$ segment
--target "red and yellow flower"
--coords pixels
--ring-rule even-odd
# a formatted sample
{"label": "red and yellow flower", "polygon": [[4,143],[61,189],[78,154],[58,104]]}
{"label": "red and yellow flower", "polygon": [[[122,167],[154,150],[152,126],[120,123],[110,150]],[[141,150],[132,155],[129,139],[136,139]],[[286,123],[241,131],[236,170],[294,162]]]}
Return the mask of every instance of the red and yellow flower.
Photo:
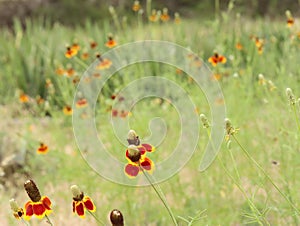
{"label": "red and yellow flower", "polygon": [[70,187],[73,195],[73,201],[72,205],[73,209],[73,213],[76,213],[79,217],[84,218],[85,216],[85,209],[86,209],[91,212],[95,212],[96,211],[96,207],[93,202],[91,198],[89,196],[85,196],[83,192],[81,191],[77,185],[74,185]]}
{"label": "red and yellow flower", "polygon": [[159,16],[156,10],[154,9],[152,9],[151,14],[149,17],[149,21],[153,22],[157,22],[159,18]]}
{"label": "red and yellow flower", "polygon": [[144,170],[150,173],[152,173],[154,169],[154,164],[150,158],[146,157],[146,153],[149,152],[153,152],[155,149],[152,145],[148,144],[140,144],[138,145],[130,144],[127,149],[126,152],[126,159],[128,160],[128,164],[125,166],[124,171],[126,175],[130,178],[134,178],[135,177]]}
{"label": "red and yellow flower", "polygon": [[73,111],[72,107],[68,105],[67,105],[63,108],[63,112],[64,114],[70,116],[68,115],[72,115]]}
{"label": "red and yellow flower", "polygon": [[48,146],[43,143],[40,143],[40,145],[37,150],[37,153],[40,154],[45,154],[49,151]]}
{"label": "red and yellow flower", "polygon": [[19,97],[19,101],[22,103],[28,103],[29,101],[29,96],[24,93],[21,93]]}
{"label": "red and yellow flower", "polygon": [[287,27],[292,27],[294,25],[295,21],[295,20],[292,15],[290,11],[288,9],[285,13],[287,18],[286,24],[287,22]]}
{"label": "red and yellow flower", "polygon": [[88,103],[86,99],[84,98],[79,98],[81,99],[77,100],[76,105],[77,108],[81,108],[86,107]]}
{"label": "red and yellow flower", "polygon": [[217,53],[216,52],[213,56],[209,57],[208,62],[210,62],[214,67],[217,66],[218,62],[219,63],[225,64],[227,61],[226,57]]}
{"label": "red and yellow flower", "polygon": [[109,48],[113,48],[114,47],[117,45],[117,42],[114,40],[112,35],[109,35],[108,38],[108,40],[105,45]]}
{"label": "red and yellow flower", "polygon": [[100,70],[109,69],[111,67],[112,63],[113,62],[108,59],[104,58],[104,59],[99,55],[97,55],[97,59],[98,58],[100,62],[99,63],[96,67],[96,68]]}
{"label": "red and yellow flower", "polygon": [[168,9],[166,8],[164,8],[162,13],[160,17],[161,21],[165,22],[169,21],[170,17],[168,13]]}
{"label": "red and yellow flower", "polygon": [[140,2],[138,1],[134,1],[134,4],[132,6],[132,10],[135,12],[139,11],[141,8]]}
{"label": "red and yellow flower", "polygon": [[76,45],[74,49],[73,45],[72,47],[68,46],[67,47],[65,54],[65,57],[68,58],[72,58],[72,57],[77,55],[78,51],[78,47]]}
{"label": "red and yellow flower", "polygon": [[93,41],[90,41],[90,47],[91,49],[95,49],[97,46],[98,45],[97,42]]}
{"label": "red and yellow flower", "polygon": [[32,216],[36,216],[38,218],[42,218],[51,213],[51,203],[50,199],[46,196],[41,196],[39,191],[36,185],[33,180],[29,180],[24,183],[24,187],[27,193],[31,200],[26,203],[24,208],[25,210],[24,219],[29,220]]}

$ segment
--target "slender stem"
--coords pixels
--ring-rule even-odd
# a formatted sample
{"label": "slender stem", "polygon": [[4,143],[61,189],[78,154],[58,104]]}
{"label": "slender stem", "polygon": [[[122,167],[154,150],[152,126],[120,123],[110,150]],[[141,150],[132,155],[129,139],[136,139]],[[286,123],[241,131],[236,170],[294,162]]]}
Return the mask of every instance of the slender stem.
{"label": "slender stem", "polygon": [[178,226],[178,224],[174,215],[171,209],[167,203],[166,199],[165,199],[164,195],[161,190],[159,186],[157,187],[160,189],[160,193],[158,190],[154,185],[151,180],[150,178],[141,166],[140,167],[140,168],[143,173],[150,184],[155,191],[158,196],[163,203],[163,204],[166,208],[170,216],[171,217],[174,224],[174,225]]}
{"label": "slender stem", "polygon": [[299,119],[297,115],[297,110],[295,105],[293,105],[293,108],[292,106],[294,114],[298,129],[299,133],[300,131],[300,124]]}
{"label": "slender stem", "polygon": [[253,158],[251,156],[247,150],[243,147],[235,136],[236,135],[232,135],[232,136],[235,141],[240,147],[243,151],[244,153],[254,164],[265,176],[271,183],[274,187],[281,195],[291,206],[297,213],[298,214],[300,214],[300,211],[298,209],[291,201],[280,189],[275,183],[272,179],[266,172],[258,162]]}
{"label": "slender stem", "polygon": [[21,219],[23,224],[27,226],[30,226],[30,223],[25,221],[22,217]]}
{"label": "slender stem", "polygon": [[89,214],[91,214],[97,222],[104,226],[105,226],[105,223],[103,222],[99,219],[89,210],[88,209]]}
{"label": "slender stem", "polygon": [[52,226],[53,226],[53,224],[47,214],[45,216],[47,220],[46,222],[50,224]]}
{"label": "slender stem", "polygon": [[74,58],[75,61],[83,67],[85,68],[83,69],[86,69],[90,66],[88,65],[76,56]]}
{"label": "slender stem", "polygon": [[[240,184],[230,173],[225,166],[225,165],[222,160],[218,155],[217,157],[221,165],[226,174],[233,182],[236,185],[243,195],[247,200],[252,211],[256,212],[256,213],[255,217],[258,223],[262,226],[264,225],[259,218],[258,216],[257,218],[257,213],[260,217],[261,214],[259,210],[257,209],[255,205],[252,201],[248,196],[243,188]],[[240,176],[237,169],[236,162],[230,149],[228,149],[229,153],[230,153],[231,159],[234,165],[234,169],[236,172],[238,179],[239,180],[240,180]],[[210,143],[211,142],[211,138],[209,130],[207,128],[207,132]],[[270,225],[264,218],[263,221],[267,224],[265,225]],[[212,144],[212,148],[215,149],[213,142]]]}

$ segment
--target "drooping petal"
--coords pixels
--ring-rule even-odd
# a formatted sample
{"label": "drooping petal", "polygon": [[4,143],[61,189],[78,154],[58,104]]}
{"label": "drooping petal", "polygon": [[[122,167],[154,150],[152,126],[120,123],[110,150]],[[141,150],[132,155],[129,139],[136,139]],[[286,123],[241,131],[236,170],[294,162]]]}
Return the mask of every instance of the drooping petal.
{"label": "drooping petal", "polygon": [[146,148],[141,145],[136,148],[140,151],[141,155],[144,155],[146,152],[147,151]]}
{"label": "drooping petal", "polygon": [[33,210],[32,203],[33,202],[29,201],[25,204],[25,214],[24,218],[27,220],[29,220],[33,214],[34,213]]}
{"label": "drooping petal", "polygon": [[155,151],[155,147],[150,144],[147,144],[145,143],[140,145],[143,146],[146,150],[148,152],[154,152]]}
{"label": "drooping petal", "polygon": [[146,159],[145,157],[141,163],[141,167],[150,173],[154,170],[154,164],[151,159],[150,159],[146,157]]}
{"label": "drooping petal", "polygon": [[72,207],[73,213],[75,213],[75,209],[76,201],[73,201],[72,203]]}
{"label": "drooping petal", "polygon": [[91,212],[95,212],[96,211],[96,207],[92,201],[88,196],[85,196],[83,200],[84,205],[86,208],[87,209],[91,211]]}
{"label": "drooping petal", "polygon": [[46,209],[42,203],[41,202],[37,202],[37,203],[32,204],[33,212],[38,218],[40,218],[44,217],[46,210]]}
{"label": "drooping petal", "polygon": [[130,178],[136,177],[138,174],[140,170],[138,166],[132,164],[128,164],[126,165],[124,170],[126,175]]}
{"label": "drooping petal", "polygon": [[76,208],[75,206],[76,212],[78,215],[79,216],[83,218],[85,217],[84,212],[84,206],[82,202],[83,201],[80,201],[76,203]]}
{"label": "drooping petal", "polygon": [[50,199],[46,196],[43,196],[41,200],[44,206],[47,210],[51,210],[51,203]]}

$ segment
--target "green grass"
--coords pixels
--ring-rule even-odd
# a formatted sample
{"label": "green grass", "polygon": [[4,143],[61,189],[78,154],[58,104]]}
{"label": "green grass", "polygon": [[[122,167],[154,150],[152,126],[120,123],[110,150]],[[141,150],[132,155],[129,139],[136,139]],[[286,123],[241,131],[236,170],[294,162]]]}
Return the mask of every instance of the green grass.
{"label": "green grass", "polygon": [[[35,180],[43,194],[49,196],[53,202],[53,214],[49,217],[58,225],[85,225],[89,222],[96,225],[91,216],[84,220],[72,215],[71,205],[72,197],[70,186],[76,184],[95,201],[97,208],[96,216],[107,223],[109,211],[115,208],[120,209],[124,216],[126,225],[171,225],[172,221],[163,205],[151,187],[133,187],[120,185],[106,180],[93,171],[82,158],[73,136],[71,118],[62,113],[63,106],[72,104],[76,86],[72,84],[72,79],[56,75],[55,70],[61,66],[66,68],[68,64],[75,69],[76,75],[81,76],[86,69],[79,60],[64,58],[65,44],[79,43],[82,51],[86,48],[91,56],[84,64],[89,65],[95,60],[95,50],[89,50],[89,40],[95,40],[98,44],[98,52],[103,53],[109,49],[104,45],[108,34],[112,33],[119,44],[148,39],[153,39],[174,42],[195,52],[205,61],[216,51],[228,58],[226,64],[214,68],[209,65],[214,73],[219,73],[223,76],[219,82],[225,98],[227,114],[234,126],[241,129],[235,136],[251,155],[265,170],[279,188],[299,210],[299,138],[299,132],[293,111],[284,92],[289,86],[299,98],[300,70],[298,65],[300,40],[297,34],[300,30],[296,23],[293,28],[286,28],[285,19],[271,21],[267,19],[254,21],[228,13],[223,16],[220,21],[182,20],[181,24],[177,25],[170,22],[163,24],[146,22],[127,24],[127,28],[118,29],[112,24],[108,22],[93,24],[87,21],[84,27],[67,28],[60,25],[42,27],[39,23],[27,21],[27,30],[22,30],[18,21],[15,22],[13,34],[5,29],[0,34],[0,74],[1,116],[6,118],[1,124],[2,132],[0,138],[17,133],[15,144],[25,140],[28,153],[25,171]],[[199,221],[195,221],[194,225],[259,225],[259,220],[266,225],[299,225],[299,217],[261,171],[252,164],[233,139],[229,150],[224,140],[218,159],[204,172],[199,172],[199,163],[208,140],[207,133],[201,126],[200,138],[194,155],[181,171],[160,185],[175,216],[182,216],[178,221],[178,225],[187,225],[184,219],[190,219],[202,211]],[[122,76],[114,75],[108,82],[98,100],[96,123],[101,138],[111,155],[122,162],[126,162],[124,152],[126,148],[117,138],[111,125],[109,108],[112,102],[110,96],[125,87],[132,81],[149,75],[162,76],[176,82],[188,91],[200,113],[210,114],[210,109],[205,96],[196,84],[189,81],[187,74],[177,75],[175,67],[154,63],[144,63],[130,66],[121,70]],[[180,125],[179,114],[166,100],[160,106],[155,98],[148,98],[135,105],[129,118],[130,125],[143,138],[150,136],[149,121],[156,117],[163,117],[167,130],[166,137],[151,156],[154,162],[161,162],[172,153],[180,134]],[[27,197],[22,185],[28,176],[21,175],[15,179],[17,186],[1,191],[1,216],[5,225],[18,225],[10,212],[8,200],[13,197],[20,203],[26,202]],[[48,101],[49,106],[42,105],[38,107],[33,101],[25,105],[20,104],[18,90],[22,90],[33,99],[39,95]],[[50,152],[46,155],[37,155],[35,150],[41,141],[49,145]],[[264,39],[264,50],[260,56],[251,35]],[[45,88],[45,79],[51,79],[54,87],[54,93]],[[267,80],[265,85],[259,85],[258,74],[263,74]],[[243,50],[238,50],[234,47],[239,41],[243,46]],[[277,88],[270,90],[268,80],[272,81]],[[44,119],[45,112],[50,112],[53,117]],[[298,101],[296,109],[296,117],[300,118]],[[255,206],[258,212],[253,211],[250,202]],[[237,183],[247,195],[247,200]],[[38,221],[33,220],[32,225],[38,225]],[[271,164],[275,159],[280,165]],[[225,173],[223,166],[227,169],[229,176]]]}

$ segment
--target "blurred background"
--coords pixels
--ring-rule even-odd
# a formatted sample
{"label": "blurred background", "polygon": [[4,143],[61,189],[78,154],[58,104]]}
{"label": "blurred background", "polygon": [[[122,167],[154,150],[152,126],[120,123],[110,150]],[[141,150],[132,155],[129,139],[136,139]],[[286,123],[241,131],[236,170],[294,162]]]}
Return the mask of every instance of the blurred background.
{"label": "blurred background", "polygon": [[[22,20],[29,17],[31,18],[47,20],[47,22],[59,22],[65,25],[71,26],[78,25],[82,25],[87,18],[94,21],[101,20],[108,16],[109,13],[107,9],[111,5],[113,6],[121,13],[131,7],[134,1],[118,0],[105,1],[103,0],[87,0],[83,1],[71,0],[0,0],[0,26],[12,26],[14,18],[19,18]],[[227,8],[229,0],[201,0],[197,1],[193,0],[153,0],[152,4],[154,8],[168,7],[170,12],[178,12],[185,17],[190,17],[209,18],[214,16],[214,12],[218,3],[220,10]],[[241,0],[234,1],[235,7],[242,15],[253,17],[265,17],[263,16],[275,17],[279,15],[283,15],[286,9],[298,9],[299,14],[299,8],[300,0],[251,0],[247,1]],[[140,1],[142,5],[147,1]],[[297,14],[295,10],[293,14]]]}

